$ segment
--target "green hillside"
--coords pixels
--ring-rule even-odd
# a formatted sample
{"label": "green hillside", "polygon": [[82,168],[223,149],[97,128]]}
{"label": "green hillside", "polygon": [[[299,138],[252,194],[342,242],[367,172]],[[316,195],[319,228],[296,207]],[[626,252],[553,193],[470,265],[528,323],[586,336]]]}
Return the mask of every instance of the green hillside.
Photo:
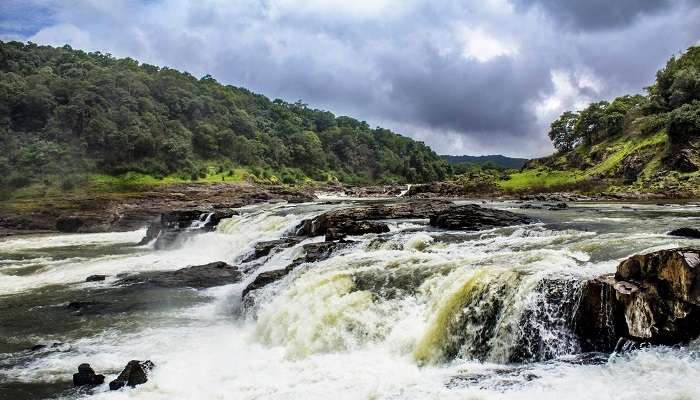
{"label": "green hillside", "polygon": [[144,64],[129,58],[118,59],[107,54],[82,52],[67,46],[60,48],[15,42],[0,42],[0,148],[0,183],[4,193],[60,187],[67,191],[77,186],[126,182],[151,184],[192,180],[216,181],[249,179],[262,182],[295,183],[306,180],[347,182],[351,183],[424,182],[442,179],[452,171],[449,165],[424,144],[352,118],[310,108],[300,102],[292,103],[268,98],[245,89],[221,84],[209,75],[198,79],[189,74],[168,68]]}
{"label": "green hillside", "polygon": [[558,152],[551,156],[530,161],[518,172],[499,182],[499,186],[506,191],[553,191],[557,190],[653,192],[668,195],[700,196],[700,47],[691,47],[681,56],[671,58],[657,74],[655,83],[647,89],[646,95],[623,96],[610,101],[596,102],[579,111],[567,111],[551,124],[549,135]]}

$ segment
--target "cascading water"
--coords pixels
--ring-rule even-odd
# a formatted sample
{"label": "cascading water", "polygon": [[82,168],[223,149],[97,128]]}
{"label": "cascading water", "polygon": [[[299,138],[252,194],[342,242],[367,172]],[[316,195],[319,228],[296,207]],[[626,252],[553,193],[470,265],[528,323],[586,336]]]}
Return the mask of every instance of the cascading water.
{"label": "cascading water", "polygon": [[[240,305],[242,290],[264,272],[282,270],[304,254],[304,246],[324,238],[310,238],[255,260],[246,261],[256,242],[276,239],[292,233],[301,220],[343,204],[306,205],[267,205],[244,208],[240,214],[222,221],[215,231],[180,238],[175,249],[155,251],[148,246],[133,246],[145,232],[11,238],[0,241],[0,325],[4,343],[0,343],[0,390],[17,398],[66,397],[157,399],[194,398],[289,399],[293,398],[388,399],[463,398],[510,399],[700,398],[698,342],[679,348],[649,347],[588,364],[574,331],[578,322],[573,320],[583,280],[613,270],[620,258],[643,251],[692,244],[689,240],[668,237],[663,233],[682,222],[700,220],[700,208],[692,204],[672,207],[637,205],[636,215],[613,204],[577,205],[566,211],[527,210],[543,222],[527,227],[502,228],[480,232],[447,232],[429,228],[423,220],[390,221],[390,233],[349,237],[356,242],[339,249],[323,261],[302,263],[276,281],[248,294],[250,305]],[[241,283],[203,290],[175,289],[150,295],[148,305],[137,296],[124,300],[122,292],[105,290],[119,273],[172,269],[219,260],[237,265],[245,274]],[[157,365],[148,384],[114,394],[101,387],[91,392],[75,392],[65,386],[78,364],[88,361],[99,373],[116,374],[129,359],[151,358]],[[117,312],[89,316],[67,312],[65,304],[100,289],[104,300],[127,304]],[[86,275],[109,274],[106,283],[84,283]],[[39,351],[24,350],[37,342],[50,344]],[[502,202],[494,206],[512,209],[513,203]]]}

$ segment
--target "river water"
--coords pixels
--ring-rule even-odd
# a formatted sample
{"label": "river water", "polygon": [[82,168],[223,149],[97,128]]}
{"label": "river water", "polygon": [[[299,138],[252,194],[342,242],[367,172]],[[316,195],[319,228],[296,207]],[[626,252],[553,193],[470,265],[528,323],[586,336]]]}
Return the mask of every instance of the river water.
{"label": "river water", "polygon": [[[241,291],[259,272],[283,268],[302,253],[301,245],[323,238],[314,238],[262,260],[242,265],[246,273],[242,283],[202,290],[113,287],[117,274],[180,268],[220,260],[239,266],[256,241],[274,239],[292,231],[302,219],[354,202],[345,200],[341,203],[271,204],[243,208],[242,214],[221,222],[216,231],[183,238],[173,250],[160,250],[136,245],[146,232],[11,237],[0,241],[0,399],[68,398],[131,399],[700,399],[700,341],[677,347],[651,347],[622,354],[581,354],[571,330],[570,316],[575,308],[581,280],[614,271],[618,261],[636,253],[695,244],[699,241],[666,236],[667,231],[682,226],[697,226],[700,221],[700,204],[571,203],[566,210],[521,209],[513,202],[490,202],[484,205],[532,215],[539,223],[479,232],[445,231],[428,227],[426,219],[390,221],[390,233],[349,238],[357,242],[323,261],[303,265],[281,280],[251,294],[254,304],[241,304]],[[130,359],[151,359],[156,365],[147,384],[111,393],[105,385],[92,389],[72,389],[71,378],[80,363],[87,362],[111,381]],[[108,274],[106,282],[85,283],[86,276]],[[79,311],[67,306],[72,301],[87,301],[92,305]],[[43,349],[29,350],[35,344],[47,344]]]}

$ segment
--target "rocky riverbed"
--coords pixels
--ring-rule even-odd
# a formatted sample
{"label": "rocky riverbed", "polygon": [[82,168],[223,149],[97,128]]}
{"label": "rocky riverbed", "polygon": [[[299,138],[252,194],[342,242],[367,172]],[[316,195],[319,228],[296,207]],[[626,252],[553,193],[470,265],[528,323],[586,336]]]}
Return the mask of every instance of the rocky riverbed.
{"label": "rocky riverbed", "polygon": [[[698,354],[700,242],[693,235],[700,219],[698,203],[611,203],[550,198],[479,202],[397,199],[261,203],[239,207],[193,207],[162,210],[136,231],[6,237],[0,244],[0,325],[3,329],[0,357],[0,398],[182,398],[232,396],[238,398],[326,398],[329,393],[341,398],[510,398],[653,399],[666,396],[694,398],[700,391],[694,374],[700,367]],[[74,387],[75,373],[83,384]]]}

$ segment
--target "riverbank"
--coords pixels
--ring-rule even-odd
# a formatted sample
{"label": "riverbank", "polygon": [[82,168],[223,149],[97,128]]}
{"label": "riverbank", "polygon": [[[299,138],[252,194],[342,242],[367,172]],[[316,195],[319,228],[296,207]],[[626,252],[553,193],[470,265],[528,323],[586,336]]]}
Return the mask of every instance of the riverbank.
{"label": "riverbank", "polygon": [[44,197],[11,199],[0,202],[0,237],[13,235],[62,232],[77,233],[89,233],[132,230],[141,228],[164,212],[183,209],[207,211],[231,209],[264,202],[283,202],[297,203],[317,199],[360,198],[367,199],[401,197],[413,199],[481,199],[555,203],[579,201],[655,201],[659,202],[679,200],[687,201],[695,196],[691,193],[599,192],[595,193],[523,191],[509,192],[484,188],[477,190],[472,187],[465,187],[449,182],[440,182],[427,184],[358,186],[321,184],[303,186],[263,185],[248,182],[222,183],[194,182],[153,186],[122,192],[102,192],[93,194],[68,192]]}

